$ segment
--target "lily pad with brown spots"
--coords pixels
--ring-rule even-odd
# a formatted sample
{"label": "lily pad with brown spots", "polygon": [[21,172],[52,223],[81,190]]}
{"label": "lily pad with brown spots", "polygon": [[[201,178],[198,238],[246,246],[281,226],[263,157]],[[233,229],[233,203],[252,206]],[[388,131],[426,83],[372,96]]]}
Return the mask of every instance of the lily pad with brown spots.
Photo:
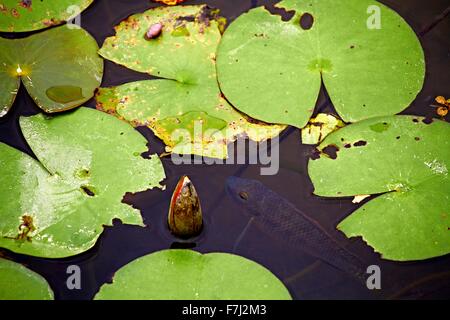
{"label": "lily pad with brown spots", "polygon": [[38,30],[61,24],[66,21],[74,18],[89,6],[94,1],[92,0],[17,0],[0,0],[0,32],[21,32]]}
{"label": "lily pad with brown spots", "polygon": [[[97,105],[98,109],[111,113],[135,125],[147,125],[167,146],[167,151],[183,154],[194,154],[216,158],[227,158],[227,145],[241,135],[246,135],[257,142],[277,136],[286,127],[281,125],[270,125],[253,120],[235,110],[222,96],[217,82],[215,60],[217,47],[220,41],[224,20],[218,16],[218,12],[204,6],[193,6],[159,7],[130,17],[117,26],[115,36],[107,38],[99,52],[103,57],[134,70],[153,75],[163,79],[133,82],[116,87],[100,89],[97,96]],[[150,38],[146,35],[149,28],[156,31],[161,25],[163,30]]]}
{"label": "lily pad with brown spots", "polygon": [[[411,116],[390,116],[371,118],[345,127],[330,134],[319,146],[320,158],[309,162],[309,174],[314,185],[314,194],[325,197],[354,197],[362,195],[376,195],[339,224],[338,228],[349,237],[360,237],[385,259],[401,261],[420,260],[444,255],[450,253],[450,181],[449,175],[450,159],[450,124],[436,119],[431,123],[423,118]],[[325,149],[335,150],[332,156]]]}

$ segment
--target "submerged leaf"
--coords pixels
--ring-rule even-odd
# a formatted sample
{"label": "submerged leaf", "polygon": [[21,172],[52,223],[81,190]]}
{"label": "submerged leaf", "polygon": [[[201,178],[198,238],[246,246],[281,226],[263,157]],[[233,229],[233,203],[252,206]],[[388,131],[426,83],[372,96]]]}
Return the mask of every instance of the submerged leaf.
{"label": "submerged leaf", "polygon": [[46,280],[36,273],[17,263],[1,258],[0,259],[0,300],[53,300],[53,293]]}
{"label": "submerged leaf", "polygon": [[[284,0],[276,5],[295,14],[290,21],[282,21],[280,16],[272,15],[262,7],[254,9],[236,19],[227,29],[218,50],[217,65],[219,83],[227,99],[241,111],[265,122],[289,124],[300,128],[305,126],[313,111],[322,79],[335,108],[345,122],[354,122],[371,117],[396,114],[406,108],[414,99],[422,87],[425,71],[424,55],[419,41],[413,31],[399,15],[379,2],[371,0]],[[309,29],[302,25],[305,16],[310,18],[312,24]],[[380,27],[375,20],[379,9]]]}
{"label": "submerged leaf", "polygon": [[86,108],[80,108],[74,112],[51,118],[41,115],[20,118],[20,125],[25,138],[39,161],[5,144],[0,144],[0,246],[16,252],[37,256],[56,258],[74,255],[87,250],[93,246],[102,231],[102,225],[111,225],[114,218],[118,218],[125,223],[143,225],[139,211],[121,201],[126,192],[139,192],[155,187],[160,187],[159,183],[164,177],[164,170],[158,157],[154,156],[150,159],[142,159],[141,154],[147,150],[145,138],[127,124],[99,111]]}
{"label": "submerged leaf", "polygon": [[[450,143],[444,137],[450,136],[450,124],[436,119],[431,123],[420,117],[408,116],[390,116],[373,118],[347,126],[329,135],[318,148],[321,153],[320,159],[309,161],[309,173],[315,189],[314,193],[319,196],[332,197],[367,195],[381,195],[369,201],[340,223],[338,228],[349,237],[360,236],[386,259],[402,261],[427,259],[450,253],[450,204],[448,192],[450,185],[448,170],[450,163]],[[325,148],[334,146],[336,153],[335,159],[324,153]]]}
{"label": "submerged leaf", "polygon": [[275,277],[271,272],[262,266],[248,259],[235,255],[223,253],[217,253],[201,254],[190,250],[174,249],[161,251],[136,259],[115,273],[113,283],[103,285],[95,298],[99,300],[112,299],[165,300],[267,300],[290,300],[291,296],[280,280]]}
{"label": "submerged leaf", "polygon": [[96,42],[84,29],[70,29],[64,25],[26,38],[12,40],[0,38],[0,117],[5,115],[9,110],[14,100],[21,82],[22,81],[30,95],[40,108],[49,113],[67,110],[78,106],[91,98],[94,94],[94,90],[100,85],[103,72],[103,62],[97,53],[98,47]]}
{"label": "submerged leaf", "polygon": [[63,0],[53,1],[31,0],[0,0],[0,32],[20,32],[37,30],[60,24],[75,17],[88,7],[94,0]]}
{"label": "submerged leaf", "polygon": [[[253,121],[230,106],[222,96],[217,83],[215,60],[216,50],[221,38],[220,29],[222,22],[215,11],[205,6],[180,6],[178,7],[159,7],[130,17],[116,27],[116,35],[107,39],[99,52],[103,57],[134,70],[147,73],[164,79],[141,81],[125,84],[117,87],[100,89],[97,96],[98,109],[111,113],[135,125],[147,125],[167,146],[167,151],[176,153],[195,154],[217,158],[225,158],[227,154],[226,146],[240,135],[247,135],[256,142],[277,136],[286,126],[270,125]],[[149,39],[147,35],[149,28],[160,23],[163,27],[160,36]]]}

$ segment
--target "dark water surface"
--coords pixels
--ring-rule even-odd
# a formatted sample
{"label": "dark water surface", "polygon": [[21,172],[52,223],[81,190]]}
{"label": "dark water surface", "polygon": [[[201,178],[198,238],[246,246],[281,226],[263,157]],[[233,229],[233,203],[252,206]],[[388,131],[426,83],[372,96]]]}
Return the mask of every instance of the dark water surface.
{"label": "dark water surface", "polygon": [[[106,227],[95,247],[79,256],[63,259],[46,259],[29,257],[2,250],[6,256],[24,264],[45,277],[49,282],[58,299],[91,299],[102,284],[111,280],[115,271],[136,258],[155,251],[175,247],[192,247],[201,252],[233,252],[261,263],[283,280],[295,299],[329,298],[352,299],[384,299],[393,297],[407,299],[450,298],[450,255],[421,262],[399,263],[384,261],[359,239],[347,239],[335,229],[336,224],[358,207],[348,199],[323,200],[312,195],[313,188],[307,174],[307,157],[312,148],[301,144],[299,131],[289,127],[281,136],[280,153],[280,172],[274,176],[260,176],[258,165],[190,165],[176,166],[167,158],[162,159],[166,172],[166,191],[155,190],[126,196],[125,201],[140,209],[148,227],[144,228],[117,223],[112,227]],[[315,220],[343,245],[369,264],[380,265],[382,273],[382,291],[371,291],[353,277],[317,260],[298,249],[288,247],[253,224],[241,235],[249,219],[239,206],[225,193],[225,180],[232,175],[259,180],[292,203]],[[433,115],[435,110],[430,107],[435,96],[448,94],[450,87],[450,0],[382,0],[385,4],[397,11],[418,33],[426,54],[427,70],[425,85],[421,93],[404,114]],[[179,177],[186,173],[194,183],[201,199],[206,227],[202,235],[190,244],[179,244],[177,239],[170,235],[165,225],[171,194]],[[94,4],[82,14],[81,23],[96,39],[100,46],[106,37],[113,35],[113,27],[129,15],[143,11],[157,5],[147,0],[96,0]],[[39,110],[22,86],[9,115],[0,120],[0,141],[32,154],[20,132],[18,122],[19,116],[37,114]],[[252,7],[259,5],[271,5],[278,1],[248,0],[205,0],[201,1],[187,1],[186,5],[206,3],[221,10],[223,15],[231,21]],[[150,77],[105,61],[105,72],[102,86],[112,86]],[[82,272],[82,290],[67,290],[65,283],[67,277],[66,268],[72,264],[80,265]],[[148,139],[152,152],[162,153],[163,145],[146,127],[137,129]],[[334,110],[326,93],[322,88],[315,112]],[[91,100],[84,105],[95,107],[95,102]]]}

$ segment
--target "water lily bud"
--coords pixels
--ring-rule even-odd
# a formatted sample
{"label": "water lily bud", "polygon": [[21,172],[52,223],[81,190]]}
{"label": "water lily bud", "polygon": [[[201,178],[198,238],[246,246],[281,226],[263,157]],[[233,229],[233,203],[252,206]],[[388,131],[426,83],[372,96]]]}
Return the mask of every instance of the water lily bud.
{"label": "water lily bud", "polygon": [[148,41],[149,40],[157,38],[161,34],[163,26],[161,23],[154,23],[156,24],[151,25],[147,32],[146,32],[145,37]]}
{"label": "water lily bud", "polygon": [[171,232],[178,237],[187,238],[195,236],[199,234],[202,228],[202,212],[199,198],[193,184],[187,176],[182,176],[177,185],[172,196],[168,216],[168,225]]}

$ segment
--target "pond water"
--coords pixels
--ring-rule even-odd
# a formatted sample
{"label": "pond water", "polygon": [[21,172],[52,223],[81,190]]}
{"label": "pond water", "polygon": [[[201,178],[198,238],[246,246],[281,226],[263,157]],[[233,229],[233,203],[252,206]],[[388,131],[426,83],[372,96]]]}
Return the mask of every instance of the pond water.
{"label": "pond water", "polygon": [[[166,191],[154,190],[126,196],[125,201],[140,209],[146,224],[147,228],[125,225],[116,220],[113,227],[106,227],[97,244],[89,251],[74,257],[63,259],[42,259],[1,251],[7,256],[26,265],[43,276],[48,280],[58,299],[91,299],[103,283],[111,281],[114,271],[136,258],[155,251],[170,248],[192,248],[200,252],[231,252],[255,260],[268,268],[283,281],[295,299],[329,298],[350,299],[355,298],[370,299],[402,298],[407,299],[448,298],[450,294],[450,255],[421,262],[399,263],[384,261],[359,239],[347,239],[335,229],[336,224],[359,206],[348,199],[322,199],[312,195],[313,188],[307,174],[307,162],[313,148],[300,143],[300,131],[289,127],[280,137],[280,172],[273,176],[260,176],[260,165],[174,165],[169,156],[162,159],[166,172]],[[245,210],[225,192],[226,181],[229,176],[257,179],[286,199],[322,226],[342,245],[357,255],[369,265],[375,264],[380,266],[382,271],[382,290],[371,291],[353,275],[341,271],[317,259],[298,248],[288,246],[277,236],[250,222]],[[412,1],[384,0],[385,4],[396,10],[418,33],[427,57],[427,74],[424,88],[412,105],[402,113],[429,116],[435,112],[430,106],[436,96],[448,93],[450,81],[450,37],[450,20],[448,16],[448,0]],[[200,236],[187,242],[173,237],[166,228],[166,220],[171,194],[181,175],[188,175],[195,185],[202,204],[205,228]],[[100,45],[107,36],[113,35],[113,26],[131,14],[141,12],[156,5],[147,0],[96,0],[94,4],[82,14],[81,25],[91,33]],[[18,116],[36,114],[39,110],[22,86],[10,114],[0,120],[0,141],[32,154],[18,128]],[[230,21],[256,5],[271,5],[278,1],[222,0],[186,1],[190,5],[206,3],[219,9]],[[102,86],[116,85],[151,77],[105,61],[105,72]],[[80,265],[82,272],[82,290],[68,290],[65,284],[67,267],[73,264]],[[140,132],[147,138],[152,152],[163,153],[164,145],[146,128],[138,128]],[[333,107],[323,87],[314,112],[332,111]],[[95,107],[95,102],[91,99],[85,106]],[[10,38],[18,35],[4,34]]]}

